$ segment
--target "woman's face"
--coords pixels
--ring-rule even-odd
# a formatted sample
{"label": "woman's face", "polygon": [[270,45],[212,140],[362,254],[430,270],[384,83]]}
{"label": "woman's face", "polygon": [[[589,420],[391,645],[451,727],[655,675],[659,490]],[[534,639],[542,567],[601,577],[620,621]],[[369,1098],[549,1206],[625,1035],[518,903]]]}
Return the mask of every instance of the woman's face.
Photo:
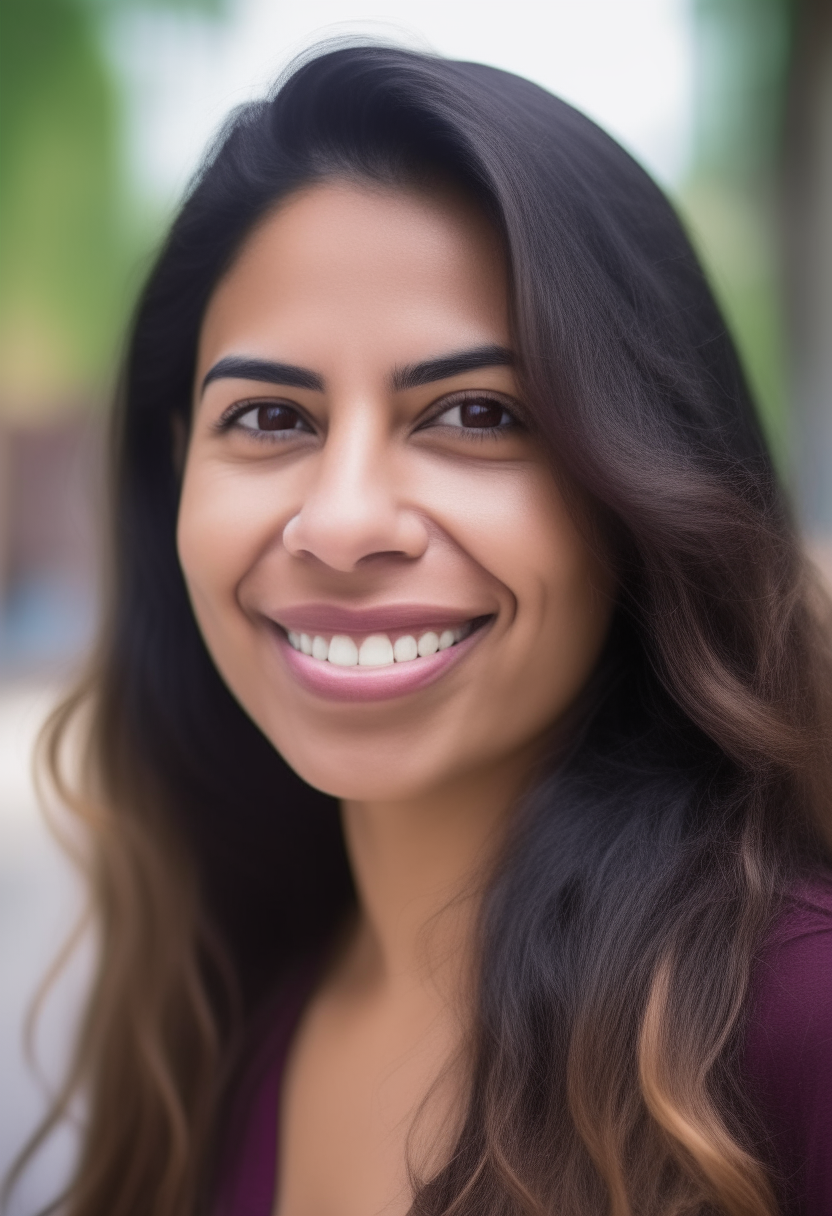
{"label": "woman's face", "polygon": [[611,583],[569,516],[538,442],[523,425],[524,412],[511,352],[505,259],[495,232],[471,204],[450,192],[418,193],[335,182],[311,186],[288,199],[255,230],[210,300],[201,333],[192,428],[185,465],[178,531],[179,554],[196,616],[215,663],[235,696],[289,764],[311,785],[350,800],[400,800],[418,797],[533,755],[585,683],[603,645],[611,613]]}

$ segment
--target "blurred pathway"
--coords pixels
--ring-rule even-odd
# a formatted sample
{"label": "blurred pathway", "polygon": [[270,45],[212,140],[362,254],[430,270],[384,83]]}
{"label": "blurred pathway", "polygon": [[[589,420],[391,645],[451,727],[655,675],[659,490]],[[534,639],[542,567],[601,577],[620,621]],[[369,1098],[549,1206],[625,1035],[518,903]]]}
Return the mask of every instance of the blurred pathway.
{"label": "blurred pathway", "polygon": [[[56,687],[31,682],[0,686],[0,977],[0,1176],[45,1109],[45,1080],[38,1079],[23,1053],[23,1027],[27,1009],[39,982],[59,948],[81,904],[80,881],[45,827],[36,802],[30,774],[32,749],[39,727],[59,694]],[[37,1055],[41,1073],[53,1085],[60,1071],[75,1020],[88,958],[79,955],[57,986],[44,1011],[37,1038]],[[73,1136],[67,1128],[39,1156],[13,1198],[8,1216],[31,1216],[60,1189],[72,1156]]]}

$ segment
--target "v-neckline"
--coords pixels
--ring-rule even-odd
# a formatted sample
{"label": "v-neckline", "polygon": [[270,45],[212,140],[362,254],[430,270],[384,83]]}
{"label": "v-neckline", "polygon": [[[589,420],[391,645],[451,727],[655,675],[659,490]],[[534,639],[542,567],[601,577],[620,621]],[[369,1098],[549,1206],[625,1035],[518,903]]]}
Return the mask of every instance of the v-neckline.
{"label": "v-neckline", "polygon": [[319,964],[310,963],[305,965],[282,986],[279,995],[270,1002],[264,1015],[267,1026],[257,1037],[259,1041],[246,1068],[230,1113],[225,1151],[225,1165],[221,1173],[216,1203],[212,1209],[212,1216],[274,1216],[279,1181],[279,1159],[280,1111],[282,1084],[289,1052],[294,1034],[319,973]]}

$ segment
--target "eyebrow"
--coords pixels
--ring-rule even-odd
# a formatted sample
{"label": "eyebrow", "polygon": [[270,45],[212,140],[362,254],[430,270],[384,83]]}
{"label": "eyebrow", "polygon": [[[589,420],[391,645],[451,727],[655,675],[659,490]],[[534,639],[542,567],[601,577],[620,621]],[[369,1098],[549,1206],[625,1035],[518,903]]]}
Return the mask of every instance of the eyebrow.
{"label": "eyebrow", "polygon": [[[401,367],[394,370],[391,380],[394,391],[404,391],[467,372],[495,366],[512,366],[517,361],[512,351],[497,344],[487,344]],[[256,358],[228,356],[221,359],[206,373],[201,386],[202,393],[211,382],[221,379],[242,379],[324,392],[324,378],[312,370],[291,364]]]}
{"label": "eyebrow", "polygon": [[215,380],[232,378],[257,381],[290,387],[320,391],[324,391],[324,381],[320,375],[308,369],[290,364],[255,358],[229,356],[221,359],[209,369],[202,382],[201,392]]}
{"label": "eyebrow", "polygon": [[495,344],[488,344],[402,367],[395,370],[392,377],[393,388],[398,392],[421,386],[466,372],[494,366],[513,366],[516,361],[514,354],[506,348]]}

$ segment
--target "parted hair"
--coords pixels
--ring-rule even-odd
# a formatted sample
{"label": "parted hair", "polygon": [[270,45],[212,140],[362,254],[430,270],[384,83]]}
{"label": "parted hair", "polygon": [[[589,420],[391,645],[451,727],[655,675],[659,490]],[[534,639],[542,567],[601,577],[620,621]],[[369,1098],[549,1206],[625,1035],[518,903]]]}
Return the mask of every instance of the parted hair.
{"label": "parted hair", "polygon": [[[481,206],[503,239],[509,268],[511,316],[525,403],[561,484],[589,507],[593,531],[619,586],[613,627],[566,749],[560,749],[521,806],[482,899],[464,1117],[431,1175],[412,1174],[414,1216],[775,1216],[779,1197],[742,1084],[742,1049],[752,967],[785,895],[803,870],[829,862],[832,669],[826,603],[803,554],[731,339],[677,214],[640,166],[588,118],[539,87],[501,70],[383,46],[337,46],[304,59],[266,99],[235,111],[210,151],[172,227],[137,306],[113,422],[111,600],[99,647],[83,682],[52,719],[45,752],[62,798],[85,827],[100,944],[98,970],[67,1082],[41,1135],[84,1093],[86,1118],[81,1157],[60,1209],[68,1216],[200,1216],[209,1211],[220,1137],[253,1020],[291,969],[326,946],[355,903],[335,802],[296,777],[235,701],[214,669],[192,614],[174,547],[179,485],[172,432],[188,422],[200,322],[212,291],[255,223],[294,189],[339,176],[396,185],[449,177]],[[68,731],[84,738],[83,763],[68,775],[63,759]]]}

